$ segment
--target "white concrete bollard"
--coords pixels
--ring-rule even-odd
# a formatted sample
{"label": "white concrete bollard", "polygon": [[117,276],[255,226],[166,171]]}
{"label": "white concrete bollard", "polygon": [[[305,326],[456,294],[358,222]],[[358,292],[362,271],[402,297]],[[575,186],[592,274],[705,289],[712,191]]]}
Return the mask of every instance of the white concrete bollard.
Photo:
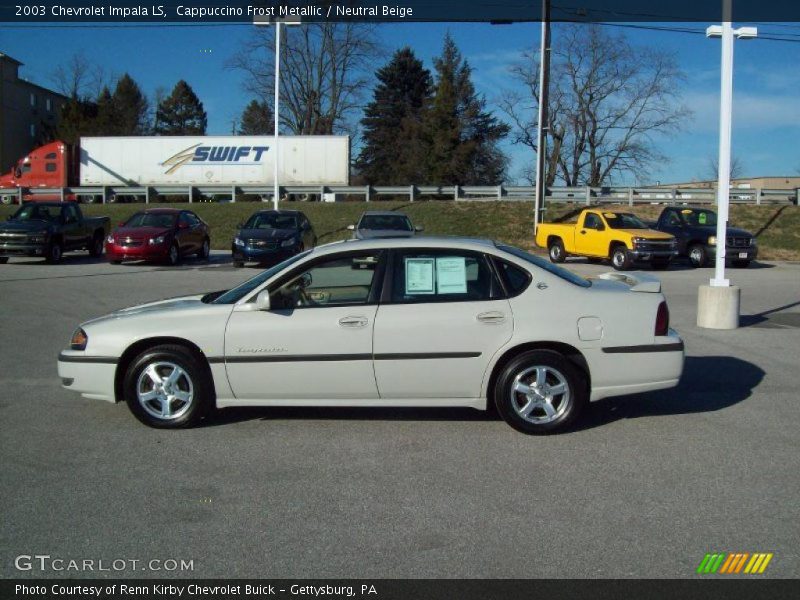
{"label": "white concrete bollard", "polygon": [[736,329],[739,325],[739,318],[741,289],[737,286],[718,287],[702,284],[699,288],[697,311],[697,326],[712,329]]}

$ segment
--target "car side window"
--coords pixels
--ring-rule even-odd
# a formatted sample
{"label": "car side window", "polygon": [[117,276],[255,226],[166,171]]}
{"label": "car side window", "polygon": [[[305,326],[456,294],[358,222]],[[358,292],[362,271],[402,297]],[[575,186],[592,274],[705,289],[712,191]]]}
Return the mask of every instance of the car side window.
{"label": "car side window", "polygon": [[376,273],[380,260],[380,251],[363,253],[332,257],[318,262],[294,275],[287,281],[271,292],[271,300],[275,308],[304,308],[349,305],[362,305],[369,302],[371,289],[376,283]]}
{"label": "car side window", "polygon": [[526,290],[532,279],[531,275],[527,270],[495,257],[494,262],[506,288],[508,297],[513,297],[517,296]]}
{"label": "car side window", "polygon": [[187,213],[181,213],[179,217],[179,225],[183,224],[191,226],[191,222],[189,218]]}
{"label": "car side window", "polygon": [[665,222],[666,225],[675,227],[680,226],[681,222],[679,217],[674,211],[670,211],[667,216]]}
{"label": "car side window", "polygon": [[588,213],[585,218],[584,224],[584,228],[597,230],[602,228],[602,223],[598,215],[592,213]]}
{"label": "car side window", "polygon": [[188,213],[184,213],[190,225],[195,226],[199,225],[200,223],[200,219],[194,213],[186,212]]}
{"label": "car side window", "polygon": [[75,207],[71,205],[66,205],[64,213],[65,218],[65,222],[70,223],[77,222],[78,218],[77,211]]}
{"label": "car side window", "polygon": [[396,303],[447,302],[490,300],[501,297],[500,287],[484,255],[477,253],[454,250],[428,251],[409,250],[394,253],[392,283],[390,302]]}

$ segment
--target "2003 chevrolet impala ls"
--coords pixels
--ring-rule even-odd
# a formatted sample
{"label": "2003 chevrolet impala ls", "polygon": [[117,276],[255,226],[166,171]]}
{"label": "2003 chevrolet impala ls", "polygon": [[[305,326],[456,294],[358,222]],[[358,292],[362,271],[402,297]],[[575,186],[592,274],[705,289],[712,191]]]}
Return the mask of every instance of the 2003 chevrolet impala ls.
{"label": "2003 chevrolet impala ls", "polygon": [[124,399],[135,416],[149,426],[168,428],[193,426],[213,407],[250,406],[470,407],[487,410],[493,403],[510,426],[527,433],[548,433],[571,424],[591,399],[674,387],[680,378],[684,362],[683,341],[669,326],[668,310],[658,279],[612,272],[589,281],[517,248],[486,240],[430,237],[337,242],[298,254],[230,290],[151,303],[126,309],[82,324],[59,357],[58,370],[63,386],[88,398],[112,401]]}

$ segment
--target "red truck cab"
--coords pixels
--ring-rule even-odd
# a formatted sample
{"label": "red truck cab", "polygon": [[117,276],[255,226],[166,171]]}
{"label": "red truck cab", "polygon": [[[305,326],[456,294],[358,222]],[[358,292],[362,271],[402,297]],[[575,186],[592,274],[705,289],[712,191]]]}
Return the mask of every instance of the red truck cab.
{"label": "red truck cab", "polygon": [[[0,188],[23,188],[23,201],[37,200],[44,201],[62,200],[60,192],[55,192],[51,194],[33,196],[25,192],[31,188],[59,188],[68,187],[77,180],[76,157],[77,152],[67,144],[61,141],[54,141],[33,150],[19,161],[10,171],[0,176]],[[10,197],[15,202],[19,200],[16,190],[7,189],[0,191],[5,204]],[[75,194],[64,195],[64,200],[78,200]]]}

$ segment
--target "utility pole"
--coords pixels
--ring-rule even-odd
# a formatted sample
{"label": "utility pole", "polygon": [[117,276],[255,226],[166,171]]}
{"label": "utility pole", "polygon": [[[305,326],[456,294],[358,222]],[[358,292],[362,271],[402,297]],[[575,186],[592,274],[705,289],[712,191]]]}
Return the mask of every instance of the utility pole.
{"label": "utility pole", "polygon": [[722,25],[709,26],[706,31],[707,37],[721,37],[721,81],[719,154],[718,165],[716,249],[714,278],[710,280],[709,285],[699,287],[697,326],[719,329],[733,329],[738,328],[740,299],[740,288],[732,285],[725,277],[726,243],[729,208],[732,120],[733,78],[733,58],[734,36],[739,39],[755,38],[758,30],[753,27],[744,27],[734,30],[732,26],[732,0],[722,0]]}
{"label": "utility pole", "polygon": [[540,213],[543,209],[546,192],[545,181],[547,133],[549,117],[548,110],[550,63],[550,0],[542,0],[540,56],[539,91],[537,138],[536,178],[535,187],[534,228],[535,235],[540,219]]}

